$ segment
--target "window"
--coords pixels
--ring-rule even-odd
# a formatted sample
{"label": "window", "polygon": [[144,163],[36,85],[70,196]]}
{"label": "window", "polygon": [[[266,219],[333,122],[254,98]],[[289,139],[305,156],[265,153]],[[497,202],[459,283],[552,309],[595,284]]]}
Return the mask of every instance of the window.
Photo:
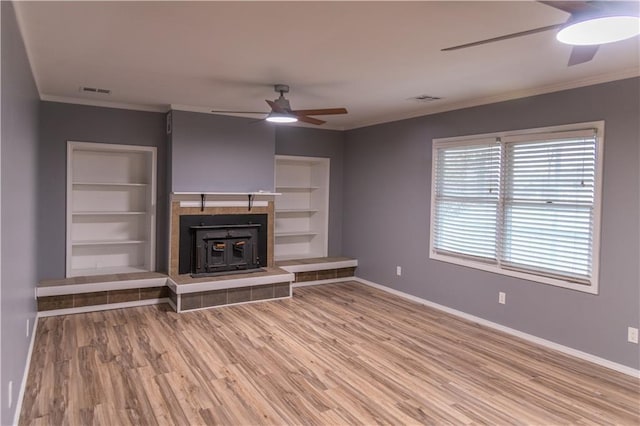
{"label": "window", "polygon": [[436,139],[433,145],[432,205],[430,258],[597,294],[598,263],[601,149],[604,123],[597,122],[546,129],[538,129],[462,138]]}

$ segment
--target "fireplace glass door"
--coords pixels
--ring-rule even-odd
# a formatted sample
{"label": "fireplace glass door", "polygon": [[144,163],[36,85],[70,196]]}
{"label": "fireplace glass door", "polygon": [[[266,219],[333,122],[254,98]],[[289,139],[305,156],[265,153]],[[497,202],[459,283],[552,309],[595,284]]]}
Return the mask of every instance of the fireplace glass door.
{"label": "fireplace glass door", "polygon": [[208,226],[197,226],[191,227],[194,237],[192,271],[193,275],[209,274],[226,271],[234,271],[258,268],[260,263],[257,244],[260,225],[250,224],[252,225]]}
{"label": "fireplace glass door", "polygon": [[221,269],[225,270],[230,267],[237,269],[247,269],[247,264],[246,249],[252,245],[250,238],[216,239],[210,239],[204,240],[204,249],[207,254],[205,261],[207,272],[214,272]]}

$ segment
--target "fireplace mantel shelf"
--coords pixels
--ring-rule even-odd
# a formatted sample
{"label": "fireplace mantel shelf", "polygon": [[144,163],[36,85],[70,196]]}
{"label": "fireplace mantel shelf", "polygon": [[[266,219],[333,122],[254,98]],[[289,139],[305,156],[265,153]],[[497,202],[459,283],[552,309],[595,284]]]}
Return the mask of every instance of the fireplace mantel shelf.
{"label": "fireplace mantel shelf", "polygon": [[258,196],[276,196],[282,193],[257,191],[258,192],[173,192],[174,195],[200,195],[205,194],[203,195],[224,196],[245,196],[249,195]]}

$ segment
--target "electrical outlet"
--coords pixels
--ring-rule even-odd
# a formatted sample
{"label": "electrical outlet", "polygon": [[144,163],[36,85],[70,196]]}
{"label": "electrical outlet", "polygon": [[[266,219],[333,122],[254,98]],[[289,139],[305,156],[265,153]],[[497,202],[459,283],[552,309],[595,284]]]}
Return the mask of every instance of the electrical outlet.
{"label": "electrical outlet", "polygon": [[500,304],[506,304],[506,293],[504,292],[499,292],[499,298],[498,300]]}
{"label": "electrical outlet", "polygon": [[396,269],[396,274],[397,276],[401,276],[402,274],[402,268],[401,266],[397,266]]}
{"label": "electrical outlet", "polygon": [[628,342],[638,344],[639,342],[639,332],[638,328],[630,327],[628,327]]}
{"label": "electrical outlet", "polygon": [[27,319],[26,324],[26,337],[29,338],[30,334],[30,319]]}
{"label": "electrical outlet", "polygon": [[12,407],[12,403],[13,387],[13,383],[14,382],[10,381],[8,383],[8,408],[10,408]]}

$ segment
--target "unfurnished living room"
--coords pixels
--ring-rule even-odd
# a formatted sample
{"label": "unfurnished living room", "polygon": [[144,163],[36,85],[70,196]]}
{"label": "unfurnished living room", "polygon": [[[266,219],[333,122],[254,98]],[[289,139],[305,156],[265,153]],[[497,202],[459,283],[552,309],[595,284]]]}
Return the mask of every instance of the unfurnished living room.
{"label": "unfurnished living room", "polygon": [[0,401],[2,425],[115,425],[588,424],[640,425],[640,3],[636,1],[575,1],[282,1],[1,1]]}

